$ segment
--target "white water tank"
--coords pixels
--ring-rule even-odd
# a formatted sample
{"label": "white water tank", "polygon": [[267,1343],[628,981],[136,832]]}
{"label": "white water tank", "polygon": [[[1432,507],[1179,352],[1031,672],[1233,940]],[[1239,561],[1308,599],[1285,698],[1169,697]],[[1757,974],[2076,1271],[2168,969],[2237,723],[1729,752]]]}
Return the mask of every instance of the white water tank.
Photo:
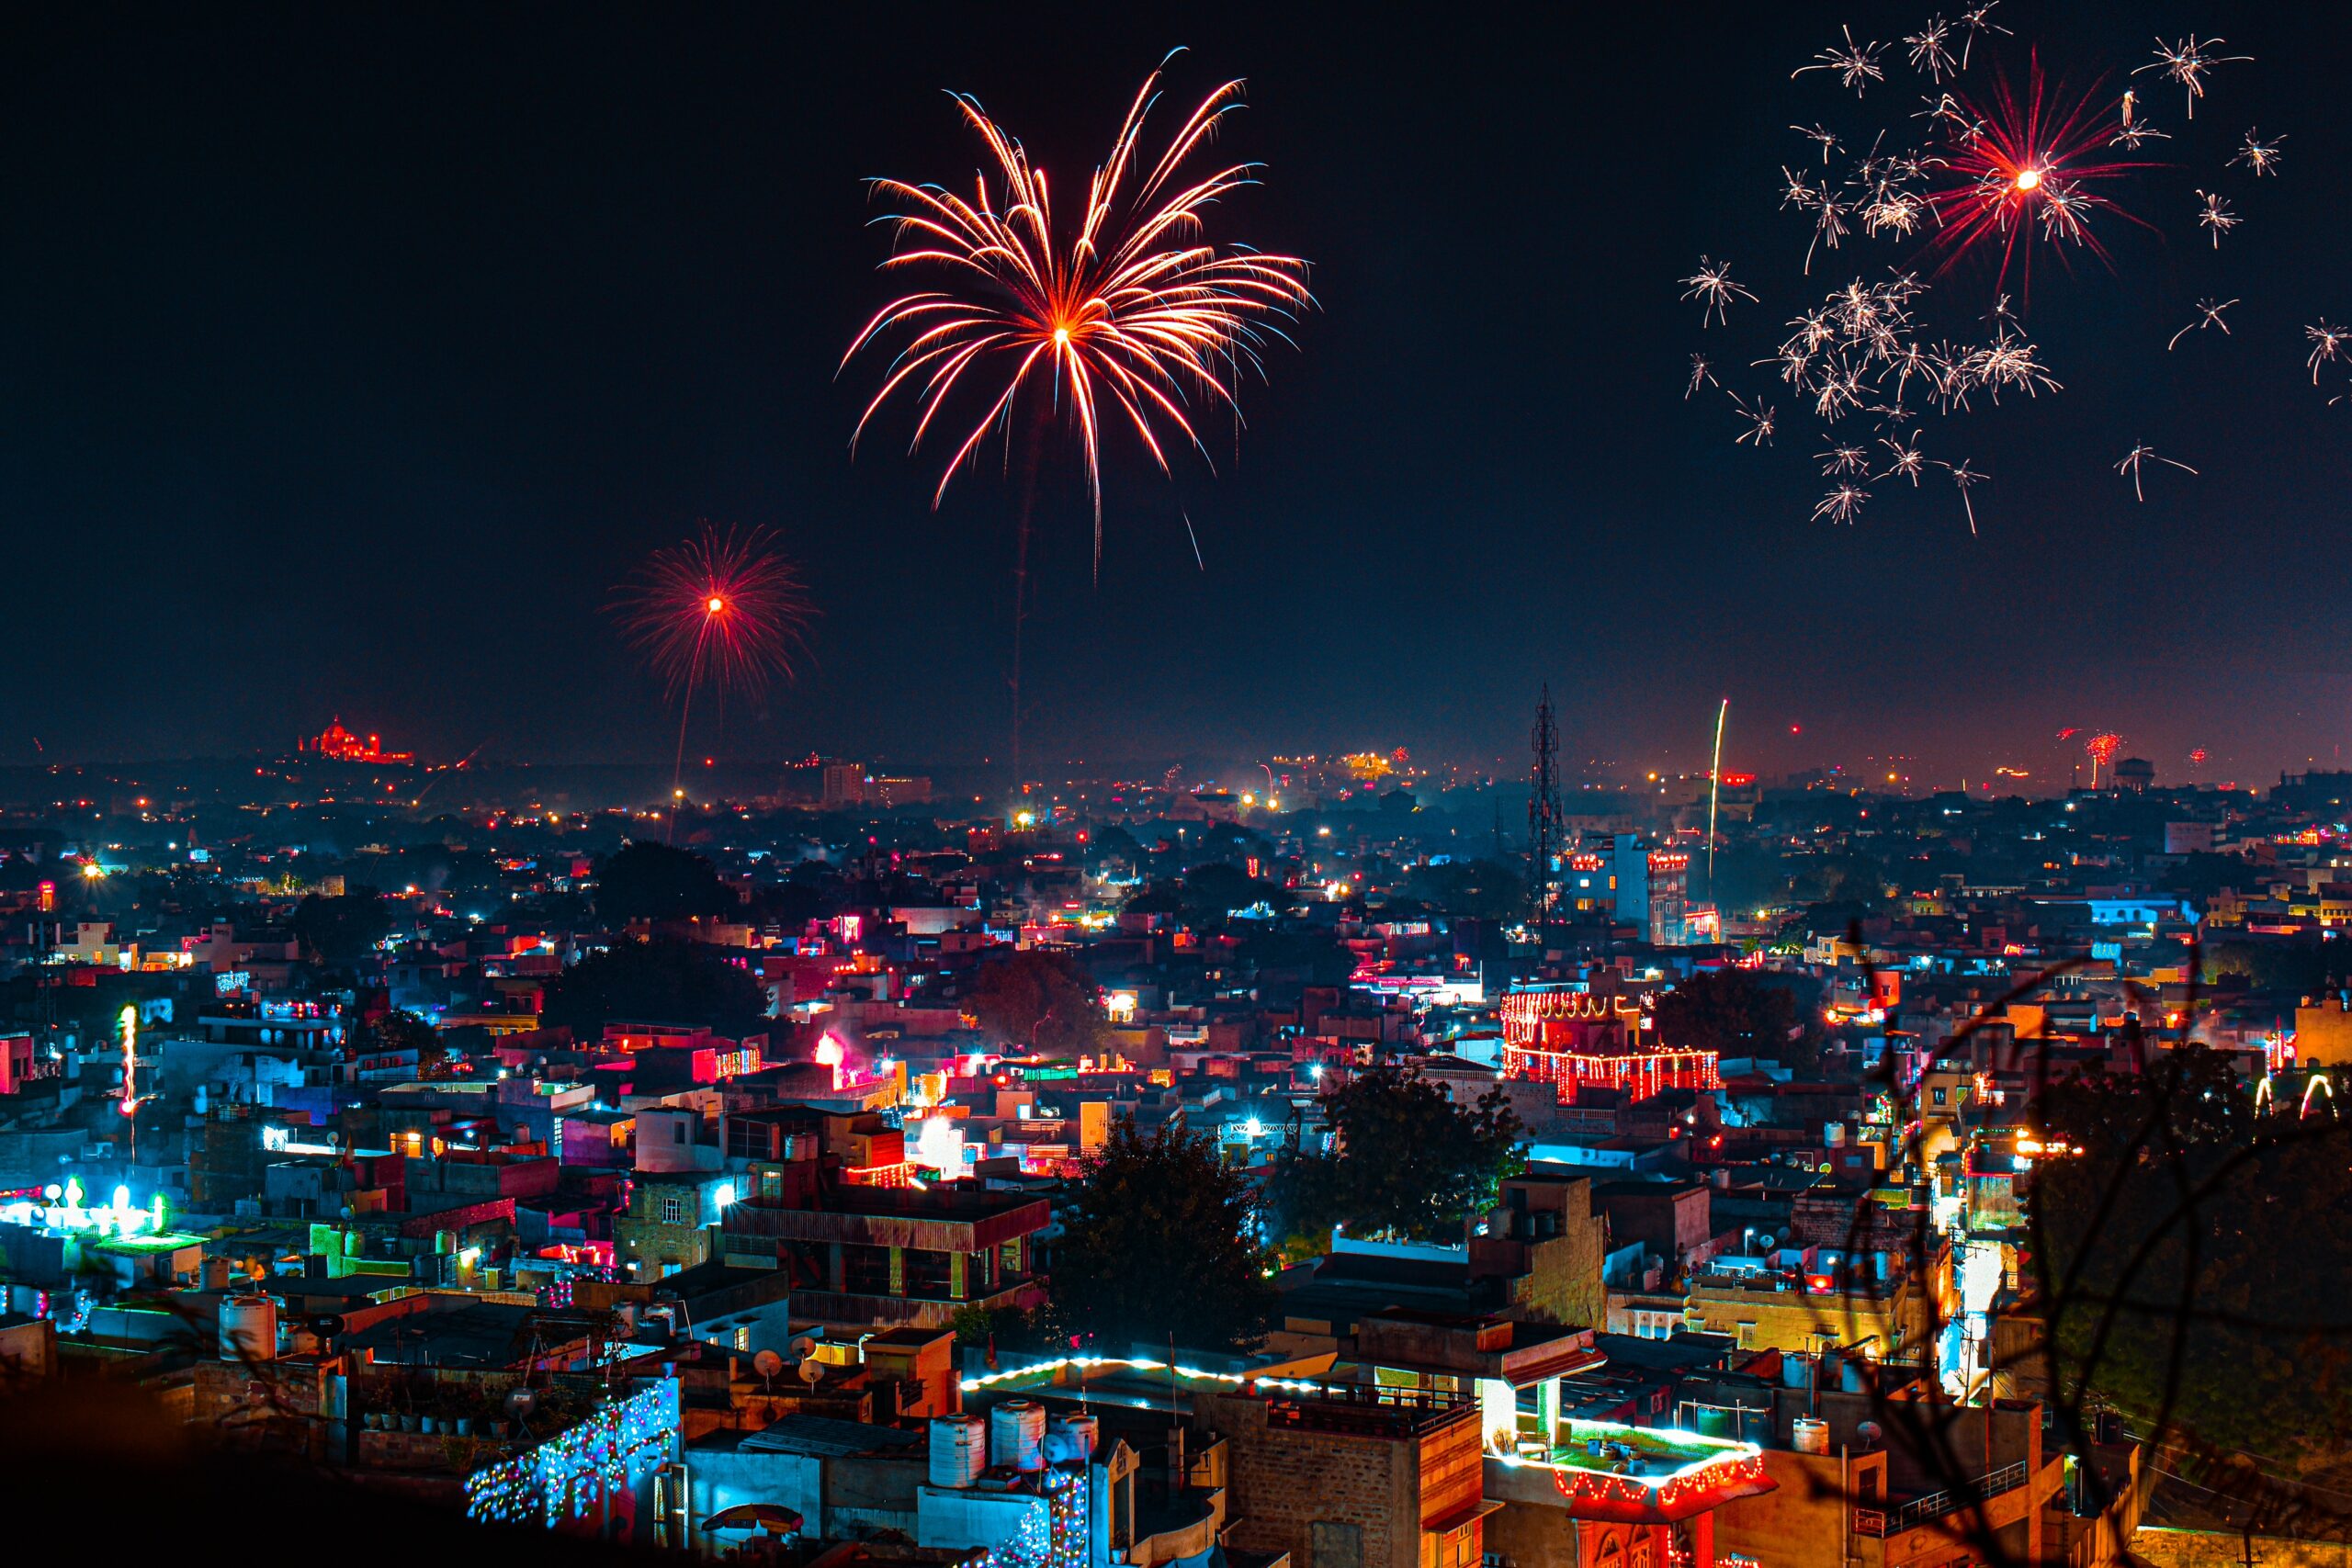
{"label": "white water tank", "polygon": [[1821,1419],[1809,1416],[1798,1416],[1792,1423],[1792,1446],[1796,1452],[1826,1456],[1830,1450],[1828,1423]]}
{"label": "white water tank", "polygon": [[964,1413],[935,1418],[931,1422],[929,1451],[929,1478],[931,1485],[946,1488],[965,1488],[973,1484],[987,1466],[987,1423],[978,1415]]}
{"label": "white water tank", "polygon": [[277,1353],[277,1311],[274,1299],[265,1293],[223,1295],[219,1309],[219,1352],[222,1360],[252,1362],[275,1360]]}
{"label": "white water tank", "polygon": [[1046,1412],[1040,1403],[1025,1399],[1010,1399],[994,1405],[989,1414],[989,1447],[998,1466],[1023,1472],[1034,1472],[1045,1469],[1044,1442]]}
{"label": "white water tank", "polygon": [[1099,1438],[1099,1420],[1090,1414],[1080,1413],[1067,1416],[1055,1416],[1048,1419],[1044,1446],[1044,1454],[1048,1464],[1078,1463],[1089,1460],[1095,1450]]}

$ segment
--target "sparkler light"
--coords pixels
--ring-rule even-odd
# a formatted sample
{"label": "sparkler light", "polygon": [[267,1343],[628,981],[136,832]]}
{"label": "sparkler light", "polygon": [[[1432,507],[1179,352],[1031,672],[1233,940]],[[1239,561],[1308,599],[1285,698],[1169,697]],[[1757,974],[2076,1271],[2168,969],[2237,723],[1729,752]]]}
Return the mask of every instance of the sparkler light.
{"label": "sparkler light", "polygon": [[852,435],[853,449],[871,420],[902,393],[918,410],[910,450],[915,450],[965,383],[986,383],[986,409],[963,434],[943,472],[933,504],[992,430],[1009,435],[1023,389],[1038,384],[1076,424],[1093,513],[1098,569],[1102,524],[1100,457],[1103,415],[1114,407],[1165,474],[1171,434],[1206,456],[1190,403],[1195,397],[1238,414],[1238,386],[1243,368],[1262,374],[1261,348],[1313,301],[1304,259],[1205,243],[1207,211],[1230,194],[1257,184],[1258,164],[1232,163],[1194,179],[1182,171],[1240,105],[1241,81],[1218,85],[1183,122],[1156,162],[1145,162],[1141,138],[1161,76],[1156,69],[1136,94],[1103,164],[1091,175],[1076,228],[1057,223],[1046,171],[969,95],[953,95],[967,122],[987,146],[997,177],[980,173],[969,199],[941,186],[877,178],[871,188],[904,207],[883,220],[899,246],[882,267],[941,271],[943,286],[893,299],[855,335],[842,364],[890,340],[900,345]]}

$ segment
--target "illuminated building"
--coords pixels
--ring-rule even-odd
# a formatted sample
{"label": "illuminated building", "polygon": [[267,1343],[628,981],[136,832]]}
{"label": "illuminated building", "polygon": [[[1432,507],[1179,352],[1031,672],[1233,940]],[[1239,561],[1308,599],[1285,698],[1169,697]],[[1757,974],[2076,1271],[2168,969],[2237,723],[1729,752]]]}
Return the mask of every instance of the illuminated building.
{"label": "illuminated building", "polygon": [[413,753],[383,751],[380,745],[380,737],[372,733],[363,738],[343,728],[338,717],[318,736],[298,743],[298,751],[315,754],[341,761],[363,763],[409,763],[414,761]]}
{"label": "illuminated building", "polygon": [[1634,1103],[1669,1089],[1712,1089],[1722,1086],[1718,1053],[1710,1050],[1665,1048],[1643,1043],[1645,1017],[1628,998],[1593,996],[1581,991],[1539,986],[1515,991],[1504,997],[1499,1010],[1505,1032],[1501,1063],[1506,1077],[1553,1084],[1562,1104],[1574,1104],[1581,1087],[1593,1085],[1623,1090]]}

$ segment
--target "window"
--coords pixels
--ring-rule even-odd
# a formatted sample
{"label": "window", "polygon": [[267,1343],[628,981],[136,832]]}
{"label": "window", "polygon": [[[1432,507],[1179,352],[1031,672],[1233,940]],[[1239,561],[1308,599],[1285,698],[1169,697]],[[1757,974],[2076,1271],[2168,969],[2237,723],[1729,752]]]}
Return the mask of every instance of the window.
{"label": "window", "polygon": [[1362,1532],[1357,1524],[1337,1521],[1317,1520],[1310,1524],[1310,1568],[1363,1568]]}
{"label": "window", "polygon": [[1736,1342],[1737,1348],[1744,1349],[1756,1348],[1757,1325],[1752,1322],[1744,1322],[1737,1325]]}
{"label": "window", "polygon": [[688,1211],[688,1201],[684,1195],[665,1190],[658,1195],[656,1204],[658,1222],[665,1224],[683,1225],[693,1223]]}
{"label": "window", "polygon": [[1938,1087],[1933,1089],[1933,1102],[1939,1107],[1948,1104],[1948,1092],[1946,1089],[1941,1087]]}
{"label": "window", "polygon": [[673,1144],[682,1145],[686,1142],[687,1125],[682,1121],[676,1121],[672,1123]]}

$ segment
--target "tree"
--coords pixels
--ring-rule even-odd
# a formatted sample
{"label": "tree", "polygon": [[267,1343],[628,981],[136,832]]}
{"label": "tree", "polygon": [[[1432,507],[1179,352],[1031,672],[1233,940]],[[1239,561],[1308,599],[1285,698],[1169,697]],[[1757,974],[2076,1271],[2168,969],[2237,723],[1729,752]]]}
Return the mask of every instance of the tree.
{"label": "tree", "polygon": [[393,1053],[413,1049],[417,1054],[420,1077],[436,1078],[447,1076],[447,1052],[432,1023],[413,1011],[393,1010],[369,1022],[360,1050]]}
{"label": "tree", "polygon": [[1407,874],[1407,895],[1453,915],[1492,920],[1508,920],[1524,913],[1528,903],[1523,872],[1494,861],[1481,860],[1416,865]]}
{"label": "tree", "polygon": [[768,1008],[765,987],[747,971],[708,949],[684,942],[626,942],[583,958],[554,979],[548,987],[542,1010],[543,1025],[568,1027],[578,1040],[599,1038],[605,1024],[616,1019],[707,1026],[722,1036],[738,1038],[761,1029]]}
{"label": "tree", "polygon": [[1312,1233],[1341,1224],[1352,1232],[1421,1241],[1459,1242],[1465,1221],[1494,1207],[1501,1180],[1524,1167],[1520,1145],[1524,1129],[1499,1089],[1490,1090],[1468,1109],[1455,1104],[1444,1089],[1411,1066],[1382,1065],[1355,1076],[1322,1100],[1324,1124],[1335,1145],[1331,1154],[1299,1153],[1276,1174],[1277,1199],[1288,1227]]}
{"label": "tree", "polygon": [[391,929],[391,909],[375,888],[360,886],[336,897],[307,894],[297,906],[290,921],[291,928],[305,954],[314,962],[335,968],[354,969]]}
{"label": "tree", "polygon": [[975,976],[969,1004],[981,1027],[1005,1042],[1058,1054],[1087,1053],[1098,1048],[1107,1025],[1099,987],[1076,960],[1065,954],[1031,950],[985,961]]}
{"label": "tree", "polygon": [[1170,1122],[1146,1137],[1124,1116],[1072,1191],[1065,1217],[1065,1234],[1053,1254],[1054,1314],[1058,1325],[1115,1351],[1140,1343],[1206,1350],[1249,1350],[1263,1342],[1276,1301],[1258,1233],[1258,1198],[1246,1172],[1220,1161],[1215,1138]]}
{"label": "tree", "polygon": [[1787,986],[1764,980],[1749,970],[1725,969],[1695,974],[1663,995],[1657,1003],[1656,1024],[1661,1042],[1669,1048],[1712,1050],[1731,1057],[1765,1057],[1807,1071],[1819,1065],[1819,1032],[1809,1010],[1801,1014],[1795,996]]}
{"label": "tree", "polygon": [[722,883],[709,862],[691,852],[648,841],[632,841],[597,863],[595,905],[598,916],[613,928],[640,919],[652,921],[720,917],[736,912],[740,904],[733,891]]}
{"label": "tree", "polygon": [[2324,1098],[2301,1117],[2297,1085],[2284,1080],[2267,1111],[2258,1111],[2224,1055],[2194,1043],[2161,1051],[2141,1074],[2093,1074],[2053,1086],[2043,1099],[2044,1142],[2083,1151],[2038,1162],[2030,1204],[2039,1302],[2063,1412],[2101,1402],[2123,1410],[2135,1427],[2174,1441],[2255,1450],[2297,1467],[2341,1461],[2352,1441],[2352,1122],[2337,1119]]}

